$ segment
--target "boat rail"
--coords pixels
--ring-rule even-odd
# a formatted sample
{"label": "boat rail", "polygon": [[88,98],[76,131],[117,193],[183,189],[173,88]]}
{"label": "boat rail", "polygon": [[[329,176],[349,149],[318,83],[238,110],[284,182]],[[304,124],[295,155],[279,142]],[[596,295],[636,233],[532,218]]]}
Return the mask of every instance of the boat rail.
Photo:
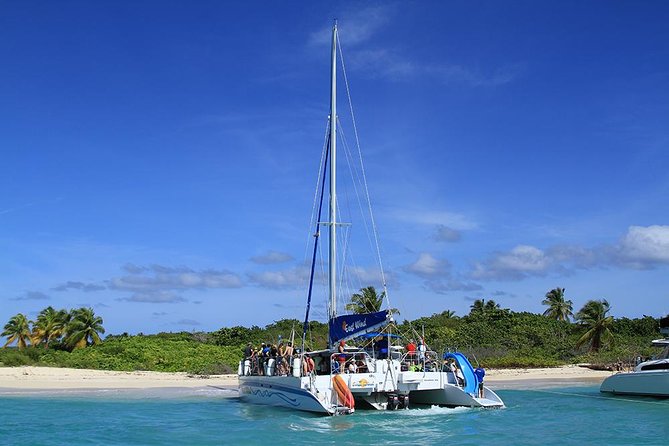
{"label": "boat rail", "polygon": [[428,350],[426,351],[422,351],[406,352],[400,359],[403,371],[407,371],[411,370],[416,371],[424,371],[433,372],[440,371],[441,369],[439,361],[439,355],[434,351]]}
{"label": "boat rail", "polygon": [[330,374],[333,375],[339,373],[364,373],[373,372],[375,369],[375,363],[372,357],[364,350],[360,350],[356,351],[350,351],[342,353],[337,352],[330,355]]}

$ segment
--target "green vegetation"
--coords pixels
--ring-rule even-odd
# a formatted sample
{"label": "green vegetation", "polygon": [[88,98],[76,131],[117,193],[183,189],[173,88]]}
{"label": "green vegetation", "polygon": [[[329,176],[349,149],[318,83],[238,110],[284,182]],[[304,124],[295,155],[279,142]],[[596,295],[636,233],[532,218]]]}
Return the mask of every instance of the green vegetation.
{"label": "green vegetation", "polygon": [[556,288],[546,293],[546,297],[542,302],[543,305],[547,305],[549,308],[542,314],[545,316],[554,319],[564,321],[568,321],[573,315],[572,300],[565,300],[564,294],[566,289],[562,288]]}
{"label": "green vegetation", "polygon": [[366,313],[377,312],[381,310],[384,297],[385,299],[385,291],[380,294],[377,293],[375,287],[371,286],[360,289],[360,293],[356,293],[352,295],[350,303],[345,306],[346,310],[357,314],[362,314]]}
{"label": "green vegetation", "polygon": [[8,323],[4,326],[4,331],[2,332],[2,336],[7,336],[8,340],[4,347],[6,347],[16,341],[19,349],[24,349],[28,344],[31,334],[29,326],[30,322],[24,314],[18,314],[9,319]]}
{"label": "green vegetation", "polygon": [[104,333],[103,318],[96,316],[91,308],[81,308],[70,310],[56,310],[50,306],[40,312],[35,322],[28,320],[24,314],[18,314],[12,317],[5,326],[1,336],[7,336],[6,348],[16,341],[19,350],[24,349],[31,343],[33,347],[43,346],[47,348],[55,342],[57,348],[71,350],[83,348],[89,345],[99,344],[101,340],[99,334]]}
{"label": "green vegetation", "polygon": [[144,370],[171,372],[181,371],[196,374],[212,374],[233,373],[232,365],[237,363],[241,356],[238,346],[232,347],[218,346],[207,342],[207,335],[188,333],[159,333],[161,334],[146,336],[142,335],[130,336],[126,334],[118,336],[109,336],[102,342],[97,345],[70,351],[53,348],[48,349],[43,346],[33,347],[22,350],[14,349],[5,349],[0,351],[0,364],[6,366],[33,365],[127,371]]}
{"label": "green vegetation", "polygon": [[600,301],[592,300],[587,302],[581,310],[577,313],[576,318],[582,326],[586,328],[586,332],[579,338],[576,344],[577,347],[588,344],[590,352],[598,352],[603,346],[607,346],[613,344],[613,334],[611,330],[614,320],[612,316],[606,316],[610,309],[609,303],[604,299]]}
{"label": "green vegetation", "polygon": [[[637,355],[646,356],[654,353],[649,341],[661,337],[658,319],[648,316],[638,319],[616,319],[609,315],[610,307],[606,300],[590,300],[575,314],[575,322],[570,322],[571,302],[564,299],[564,289],[557,288],[548,292],[543,303],[550,308],[543,314],[516,312],[502,308],[492,300],[478,300],[473,303],[469,314],[460,317],[450,310],[411,321],[406,320],[393,329],[407,338],[424,337],[430,348],[435,351],[460,350],[485,367],[535,367],[579,363],[611,364],[620,361],[627,362]],[[180,371],[195,374],[234,373],[247,341],[257,346],[262,342],[278,343],[282,339],[300,343],[302,323],[294,319],[279,320],[265,327],[225,327],[211,333],[161,333],[154,335],[111,335],[100,341],[99,333],[104,333],[101,320],[89,308],[68,311],[49,308],[41,311],[34,324],[21,314],[12,317],[5,326],[2,335],[7,337],[8,345],[16,342],[17,348],[0,348],[0,366],[38,365],[113,370],[150,370],[171,372]],[[327,343],[327,324],[311,321],[306,348],[324,348]]]}
{"label": "green vegetation", "polygon": [[[379,295],[374,286],[368,286],[360,289],[360,293],[354,293],[351,298],[351,301],[345,307],[346,310],[352,313],[361,314],[381,311],[383,306],[383,302],[386,296],[386,292],[384,291]],[[391,313],[398,314],[400,313],[397,308],[390,309]]]}

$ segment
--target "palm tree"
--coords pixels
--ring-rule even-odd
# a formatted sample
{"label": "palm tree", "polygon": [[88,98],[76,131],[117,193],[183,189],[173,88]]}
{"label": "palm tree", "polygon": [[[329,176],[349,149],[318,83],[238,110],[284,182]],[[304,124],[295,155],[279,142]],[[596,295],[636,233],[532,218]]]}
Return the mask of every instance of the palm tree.
{"label": "palm tree", "polygon": [[[357,314],[361,314],[381,311],[383,301],[386,296],[386,292],[384,291],[380,294],[378,294],[374,286],[370,286],[360,289],[360,293],[356,293],[352,295],[350,303],[345,306],[346,310]],[[389,310],[393,313],[400,313],[397,309],[394,308]]]}
{"label": "palm tree", "polygon": [[385,297],[385,291],[380,294],[378,294],[374,286],[369,286],[364,288],[360,289],[360,293],[356,293],[352,295],[350,303],[345,306],[346,310],[358,314],[368,313],[380,311]]}
{"label": "palm tree", "polygon": [[610,305],[606,299],[600,300],[590,300],[579,310],[575,317],[578,322],[587,329],[586,331],[577,342],[576,346],[579,347],[589,343],[589,352],[598,352],[604,346],[613,342],[613,335],[611,331],[611,327],[613,323],[613,316],[606,316],[610,309]]}
{"label": "palm tree", "polygon": [[483,299],[476,299],[470,307],[470,314],[482,314],[484,313],[485,305],[485,300]]}
{"label": "palm tree", "polygon": [[101,342],[100,334],[104,333],[103,320],[101,317],[95,316],[93,309],[83,307],[71,311],[71,319],[67,326],[66,344],[71,348],[81,348],[93,344],[97,344]]}
{"label": "palm tree", "polygon": [[570,316],[573,316],[572,307],[572,300],[565,300],[564,295],[565,289],[558,287],[546,293],[545,298],[542,302],[543,305],[547,305],[549,307],[543,314],[544,316],[561,321],[569,321]]}
{"label": "palm tree", "polygon": [[65,333],[66,328],[69,321],[69,313],[65,310],[56,310],[50,306],[40,312],[34,324],[32,341],[35,346],[43,342],[44,342],[47,349],[52,341],[60,339]]}
{"label": "palm tree", "polygon": [[7,336],[8,339],[3,348],[4,348],[16,341],[19,349],[22,349],[26,347],[31,338],[31,332],[30,327],[31,321],[29,321],[25,315],[20,313],[12,317],[4,327],[4,330],[0,336]]}
{"label": "palm tree", "polygon": [[500,305],[495,302],[495,301],[491,299],[487,301],[487,303],[485,299],[476,299],[470,307],[470,315],[477,314],[483,315],[486,314],[490,314],[495,312],[500,309]]}
{"label": "palm tree", "polygon": [[455,311],[453,310],[445,310],[439,315],[446,319],[449,319],[454,317],[455,315]]}

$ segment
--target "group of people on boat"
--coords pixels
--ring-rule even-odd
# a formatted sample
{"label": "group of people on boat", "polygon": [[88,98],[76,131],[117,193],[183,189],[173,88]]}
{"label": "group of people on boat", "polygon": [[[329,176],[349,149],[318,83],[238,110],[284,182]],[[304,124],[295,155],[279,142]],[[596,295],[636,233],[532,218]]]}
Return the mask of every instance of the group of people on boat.
{"label": "group of people on boat", "polygon": [[[295,374],[305,376],[311,373],[319,375],[335,374],[368,373],[371,367],[369,362],[370,358],[383,359],[389,358],[388,337],[379,335],[367,348],[348,347],[343,340],[337,344],[336,349],[302,354],[292,343],[281,341],[277,344],[262,343],[255,349],[250,341],[244,349],[245,374],[263,376],[286,376]],[[422,338],[416,343],[411,339],[404,348],[405,352],[396,351],[397,346],[393,347],[393,358],[400,358],[402,371],[439,371],[452,373],[454,384],[464,388],[466,384],[465,376],[457,361],[453,358],[444,358],[442,365],[434,352],[428,351]],[[476,368],[475,373],[480,386],[479,391],[482,397],[483,369]],[[301,363],[294,363],[297,358],[301,358]],[[294,364],[298,369],[293,370]]]}
{"label": "group of people on boat", "polygon": [[416,346],[416,342],[412,339],[408,342],[405,348],[406,350],[405,361],[409,370],[424,370],[436,368],[437,367],[433,364],[436,360],[435,355],[430,355],[422,338],[420,338]]}
{"label": "group of people on boat", "polygon": [[292,342],[286,342],[280,341],[278,345],[261,342],[261,346],[255,349],[250,341],[244,349],[244,359],[249,362],[250,369],[247,374],[256,375],[290,375],[294,356],[298,354],[297,350],[293,346]]}
{"label": "group of people on boat", "polygon": [[337,354],[332,356],[330,366],[332,373],[367,373],[369,370],[364,352],[355,352],[347,353],[345,341],[340,341],[337,350]]}

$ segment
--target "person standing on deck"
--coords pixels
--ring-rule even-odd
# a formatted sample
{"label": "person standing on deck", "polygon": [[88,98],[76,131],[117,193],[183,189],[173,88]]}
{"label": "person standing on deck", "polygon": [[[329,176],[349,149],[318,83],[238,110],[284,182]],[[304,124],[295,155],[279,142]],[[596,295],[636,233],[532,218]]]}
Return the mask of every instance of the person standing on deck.
{"label": "person standing on deck", "polygon": [[346,341],[342,340],[339,345],[338,350],[339,373],[344,373],[345,364],[346,362],[345,346],[345,342]]}
{"label": "person standing on deck", "polygon": [[419,340],[418,349],[418,356],[419,362],[424,363],[424,362],[426,358],[426,347],[423,339],[422,338]]}
{"label": "person standing on deck", "polygon": [[406,347],[407,353],[407,357],[409,364],[413,364],[415,363],[416,355],[416,346],[413,340],[410,340]]}
{"label": "person standing on deck", "polygon": [[484,395],[484,387],[483,382],[485,374],[485,370],[483,368],[479,367],[474,370],[474,373],[477,379],[478,385],[478,397],[483,399]]}

